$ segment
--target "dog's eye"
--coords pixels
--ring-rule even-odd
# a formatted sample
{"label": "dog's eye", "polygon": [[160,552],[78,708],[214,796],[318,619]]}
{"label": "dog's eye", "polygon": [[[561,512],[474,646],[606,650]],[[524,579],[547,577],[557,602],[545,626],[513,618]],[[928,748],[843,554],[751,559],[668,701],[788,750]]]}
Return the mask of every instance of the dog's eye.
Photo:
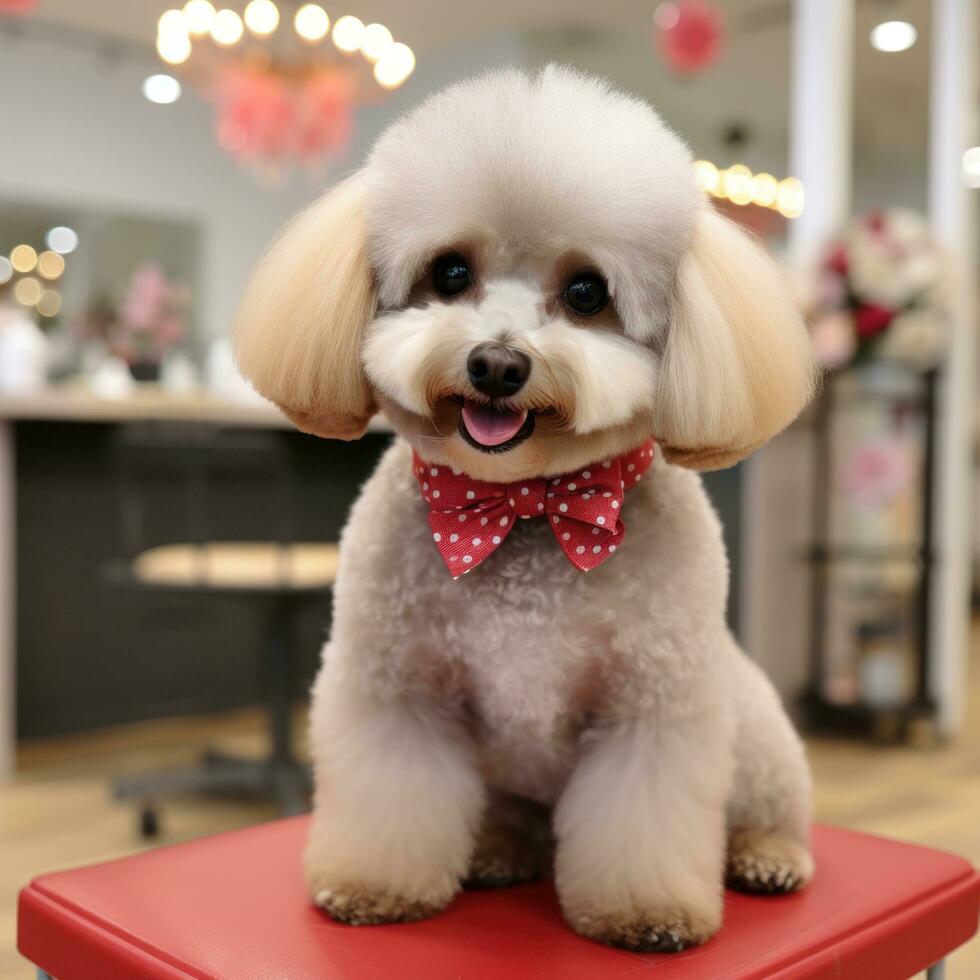
{"label": "dog's eye", "polygon": [[472,276],[469,264],[465,257],[457,253],[451,253],[438,257],[433,264],[432,271],[432,280],[435,288],[442,296],[454,296],[462,292],[471,284]]}
{"label": "dog's eye", "polygon": [[593,273],[579,273],[571,280],[564,292],[564,299],[569,308],[581,315],[592,315],[600,311],[605,305],[608,298],[608,292],[606,284],[601,277]]}

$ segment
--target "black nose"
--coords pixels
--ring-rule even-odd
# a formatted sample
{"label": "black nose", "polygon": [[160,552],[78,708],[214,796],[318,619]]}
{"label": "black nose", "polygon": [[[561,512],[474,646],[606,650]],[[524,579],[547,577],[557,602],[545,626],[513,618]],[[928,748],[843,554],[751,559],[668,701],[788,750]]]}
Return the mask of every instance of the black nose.
{"label": "black nose", "polygon": [[491,398],[501,398],[513,395],[522,388],[530,375],[531,361],[525,353],[511,348],[501,343],[484,343],[474,347],[468,358],[467,365],[469,379],[476,390]]}

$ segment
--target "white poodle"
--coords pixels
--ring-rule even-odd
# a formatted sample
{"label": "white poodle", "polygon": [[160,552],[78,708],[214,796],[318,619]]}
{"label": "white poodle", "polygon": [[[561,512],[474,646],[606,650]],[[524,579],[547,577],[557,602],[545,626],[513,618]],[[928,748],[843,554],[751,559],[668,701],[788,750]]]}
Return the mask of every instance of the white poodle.
{"label": "white poodle", "polygon": [[718,523],[694,470],[732,465],[794,419],[811,394],[813,373],[806,334],[776,267],[742,232],[712,210],[696,184],[689,151],[646,104],[569,70],[551,67],[533,77],[511,70],[448,87],[396,122],[381,137],[362,170],[338,185],[288,227],[258,267],[243,302],[235,335],[243,372],[305,432],[355,439],[380,409],[399,434],[356,502],[342,538],[333,625],[311,708],[316,794],[305,868],[313,899],[337,920],[358,924],[413,920],[440,912],[465,884],[499,885],[553,872],[564,915],[577,933],[632,950],[675,950],[707,940],[721,923],[723,885],[766,893],[797,889],[813,875],[808,846],[810,784],[804,753],[769,683],[737,646],[725,625],[727,566]]}

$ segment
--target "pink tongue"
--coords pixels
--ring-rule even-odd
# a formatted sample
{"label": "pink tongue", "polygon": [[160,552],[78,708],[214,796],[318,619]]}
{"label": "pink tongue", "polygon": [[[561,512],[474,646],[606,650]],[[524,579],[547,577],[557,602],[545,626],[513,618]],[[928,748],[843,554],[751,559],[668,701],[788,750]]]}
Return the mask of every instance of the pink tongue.
{"label": "pink tongue", "polygon": [[462,409],[462,417],[467,430],[474,440],[484,446],[498,446],[513,438],[523,425],[528,415],[527,410],[516,412],[498,411],[466,401]]}

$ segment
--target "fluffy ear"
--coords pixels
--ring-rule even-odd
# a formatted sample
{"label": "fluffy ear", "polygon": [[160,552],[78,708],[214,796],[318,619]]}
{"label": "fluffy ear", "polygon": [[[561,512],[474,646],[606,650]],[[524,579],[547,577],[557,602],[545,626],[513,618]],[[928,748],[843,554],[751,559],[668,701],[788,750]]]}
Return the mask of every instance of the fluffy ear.
{"label": "fluffy ear", "polygon": [[375,292],[366,252],[363,212],[364,180],[357,174],[334,187],[287,226],[254,270],[237,315],[233,336],[239,368],[261,394],[275,402],[300,429],[325,437],[348,439],[359,438],[375,410],[360,359],[362,335],[375,310]]}
{"label": "fluffy ear", "polygon": [[815,374],[809,339],[785,278],[773,260],[735,225],[709,208],[700,215],[692,244],[679,263],[672,316],[661,365],[656,410],[659,438],[666,460],[694,469],[720,469],[738,462],[789,424],[813,394]]}

